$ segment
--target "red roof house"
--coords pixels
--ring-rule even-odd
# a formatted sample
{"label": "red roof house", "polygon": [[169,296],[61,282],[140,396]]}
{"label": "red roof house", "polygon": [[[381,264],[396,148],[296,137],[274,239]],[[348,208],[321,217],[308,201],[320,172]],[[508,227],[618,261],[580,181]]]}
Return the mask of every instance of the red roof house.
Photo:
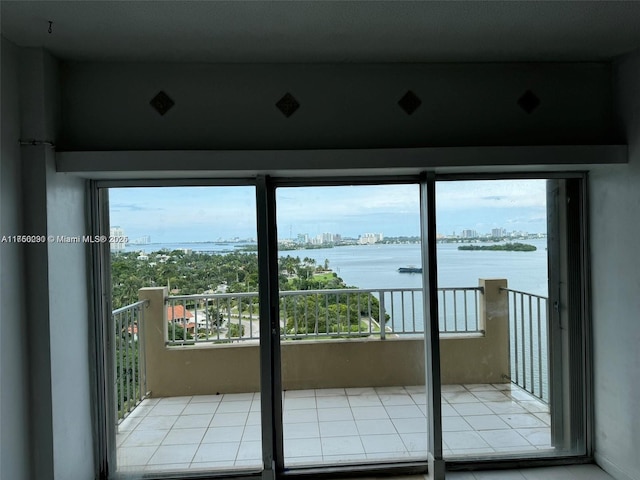
{"label": "red roof house", "polygon": [[167,308],[167,318],[169,322],[174,321],[184,321],[182,320],[193,318],[193,314],[189,310],[185,309],[183,305],[177,305],[171,306],[170,304]]}

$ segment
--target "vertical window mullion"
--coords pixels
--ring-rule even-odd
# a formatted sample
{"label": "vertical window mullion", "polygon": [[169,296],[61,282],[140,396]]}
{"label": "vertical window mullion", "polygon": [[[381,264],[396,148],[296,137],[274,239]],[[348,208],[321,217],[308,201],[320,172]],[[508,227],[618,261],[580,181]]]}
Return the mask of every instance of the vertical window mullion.
{"label": "vertical window mullion", "polygon": [[262,448],[264,466],[263,479],[275,479],[278,473],[283,471],[284,467],[283,434],[282,429],[282,399],[279,306],[278,275],[278,248],[277,244],[275,187],[267,176],[259,176],[257,180],[256,195],[259,291],[260,327],[260,362],[261,396]]}
{"label": "vertical window mullion", "polygon": [[425,375],[426,397],[428,416],[428,427],[427,450],[430,478],[437,480],[444,478],[445,464],[443,460],[441,402],[440,346],[439,333],[437,275],[435,182],[435,176],[433,172],[427,172],[421,180],[420,191],[422,262],[423,293],[425,324],[424,332],[425,338]]}
{"label": "vertical window mullion", "polygon": [[[91,244],[91,257],[94,287],[92,300],[96,321],[92,326],[95,339],[94,348],[95,376],[96,386],[94,415],[96,415],[96,443],[94,447],[99,475],[105,478],[110,470],[115,470],[116,460],[116,426],[117,417],[116,354],[115,348],[116,332],[111,305],[110,243]],[[93,180],[89,186],[89,207],[91,215],[91,230],[99,235],[109,236],[109,201],[108,188],[99,188]]]}

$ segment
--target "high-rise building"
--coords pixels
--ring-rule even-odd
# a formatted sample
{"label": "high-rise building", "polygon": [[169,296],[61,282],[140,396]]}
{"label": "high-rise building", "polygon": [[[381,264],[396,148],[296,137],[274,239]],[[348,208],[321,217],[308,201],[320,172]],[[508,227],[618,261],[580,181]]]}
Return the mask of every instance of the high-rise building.
{"label": "high-rise building", "polygon": [[383,238],[384,238],[382,233],[364,233],[359,237],[358,242],[360,244],[374,244],[383,240]]}
{"label": "high-rise building", "polygon": [[[110,228],[110,234],[111,238],[116,237],[122,238],[126,236],[125,235],[124,230],[119,226],[114,226]],[[112,251],[123,251],[126,245],[124,241],[120,242],[110,242],[110,247]]]}
{"label": "high-rise building", "polygon": [[320,243],[333,243],[334,241],[334,234],[332,233],[327,233],[329,232],[321,234],[322,242]]}

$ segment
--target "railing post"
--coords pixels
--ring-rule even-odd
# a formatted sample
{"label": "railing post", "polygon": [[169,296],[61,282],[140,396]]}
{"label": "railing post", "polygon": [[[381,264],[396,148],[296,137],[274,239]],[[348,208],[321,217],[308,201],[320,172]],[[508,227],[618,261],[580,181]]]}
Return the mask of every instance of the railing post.
{"label": "railing post", "polygon": [[143,288],[138,291],[138,298],[149,302],[143,306],[144,312],[141,318],[143,324],[141,331],[143,336],[142,343],[145,350],[139,354],[144,357],[144,361],[146,372],[147,390],[153,392],[155,387],[163,370],[158,366],[167,341],[167,319],[165,301],[168,295],[168,290],[165,286],[160,288]]}
{"label": "railing post", "polygon": [[139,306],[137,328],[137,337],[138,341],[137,343],[138,353],[137,351],[138,361],[139,395],[138,400],[142,399],[147,394],[146,368],[145,347],[143,335],[144,335],[144,323],[146,304]]}
{"label": "railing post", "polygon": [[484,330],[485,336],[490,342],[491,346],[485,354],[494,357],[501,372],[499,372],[502,378],[506,379],[510,378],[509,311],[507,284],[507,279],[479,279],[479,285],[482,289],[480,297],[479,311],[480,317],[478,326],[479,330]]}
{"label": "railing post", "polygon": [[385,339],[386,327],[386,317],[385,308],[384,291],[379,291],[379,317],[380,335],[380,339],[383,340]]}

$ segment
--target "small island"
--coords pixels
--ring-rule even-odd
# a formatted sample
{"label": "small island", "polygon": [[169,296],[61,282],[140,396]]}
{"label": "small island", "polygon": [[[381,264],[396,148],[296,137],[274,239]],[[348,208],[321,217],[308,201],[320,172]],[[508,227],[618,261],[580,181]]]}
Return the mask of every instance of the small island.
{"label": "small island", "polygon": [[495,245],[468,245],[458,246],[458,250],[473,251],[479,250],[482,251],[514,251],[523,252],[536,251],[537,249],[534,245],[519,243],[505,243],[507,244]]}

